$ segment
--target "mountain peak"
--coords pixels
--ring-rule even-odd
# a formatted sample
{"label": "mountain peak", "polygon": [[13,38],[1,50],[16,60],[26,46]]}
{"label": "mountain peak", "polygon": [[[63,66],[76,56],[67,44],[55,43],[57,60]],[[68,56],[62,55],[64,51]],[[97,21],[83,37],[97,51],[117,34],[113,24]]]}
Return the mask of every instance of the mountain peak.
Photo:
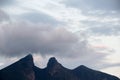
{"label": "mountain peak", "polygon": [[57,63],[58,62],[56,58],[55,57],[51,57],[49,60],[49,63]]}
{"label": "mountain peak", "polygon": [[74,69],[75,70],[80,70],[83,69],[81,70],[85,69],[89,69],[89,68],[83,65],[81,65]]}
{"label": "mountain peak", "polygon": [[48,62],[47,67],[51,67],[57,64],[59,64],[55,57],[51,57]]}
{"label": "mountain peak", "polygon": [[20,61],[29,61],[29,60],[33,61],[33,57],[32,54],[28,54],[28,55],[21,59]]}
{"label": "mountain peak", "polygon": [[51,57],[48,62],[47,66],[46,70],[47,68],[48,73],[52,76],[56,74],[57,73],[61,72],[62,69],[63,71],[63,66],[57,61],[55,57]]}
{"label": "mountain peak", "polygon": [[82,65],[78,66],[82,68],[88,68],[86,66]]}
{"label": "mountain peak", "polygon": [[27,65],[27,66],[31,66],[32,67],[34,65],[33,58],[32,54],[28,54],[28,55],[21,59],[19,59],[21,60],[17,62],[19,62]]}
{"label": "mountain peak", "polygon": [[33,59],[33,58],[32,54],[28,54],[28,55],[23,58],[32,59]]}

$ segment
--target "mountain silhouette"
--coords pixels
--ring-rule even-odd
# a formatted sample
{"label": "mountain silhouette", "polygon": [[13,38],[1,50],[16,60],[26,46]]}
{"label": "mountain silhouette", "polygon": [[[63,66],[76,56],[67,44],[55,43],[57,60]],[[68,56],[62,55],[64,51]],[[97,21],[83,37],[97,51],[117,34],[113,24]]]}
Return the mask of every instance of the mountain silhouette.
{"label": "mountain silhouette", "polygon": [[21,59],[17,62],[1,70],[0,71],[0,80],[35,80],[35,77],[33,68],[34,66],[33,59],[32,55],[27,55],[26,57]]}
{"label": "mountain silhouette", "polygon": [[112,75],[107,74],[102,72],[91,69],[83,65],[80,66],[72,70],[70,69],[68,69],[63,66],[57,61],[55,57],[50,58],[48,62],[47,67],[43,69],[41,69],[34,65],[33,58],[31,54],[30,54],[16,62],[5,68],[1,70],[0,71],[0,80],[120,80],[120,79]]}

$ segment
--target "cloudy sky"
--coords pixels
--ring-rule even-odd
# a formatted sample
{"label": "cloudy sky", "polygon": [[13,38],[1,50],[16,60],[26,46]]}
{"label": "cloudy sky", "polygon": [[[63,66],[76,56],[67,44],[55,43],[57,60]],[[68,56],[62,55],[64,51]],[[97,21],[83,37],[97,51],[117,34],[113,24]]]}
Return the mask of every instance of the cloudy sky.
{"label": "cloudy sky", "polygon": [[117,76],[120,77],[120,22],[120,10],[119,6],[120,0],[0,0],[0,69],[16,61],[22,57],[28,54],[33,54],[35,61],[36,65],[42,68],[46,66],[47,62],[47,61],[51,56],[55,56],[58,60],[61,63],[66,67],[72,69],[80,65],[85,65],[91,68],[112,74]]}

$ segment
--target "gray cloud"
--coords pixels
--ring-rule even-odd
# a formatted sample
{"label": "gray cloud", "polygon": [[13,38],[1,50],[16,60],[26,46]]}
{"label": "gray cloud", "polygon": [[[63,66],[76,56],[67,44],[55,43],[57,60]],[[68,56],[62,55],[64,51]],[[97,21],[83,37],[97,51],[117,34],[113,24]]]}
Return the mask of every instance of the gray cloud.
{"label": "gray cloud", "polygon": [[120,17],[120,15],[118,11],[110,11],[98,10],[91,10],[89,11],[84,12],[82,13],[86,16],[90,16],[103,17],[103,18],[106,17],[111,16],[109,17],[118,18]]}
{"label": "gray cloud", "polygon": [[102,62],[100,61],[103,60],[106,55],[107,54],[102,54],[98,52],[96,52],[89,46],[87,41],[86,39],[81,41],[82,37],[81,38],[77,38],[79,37],[73,33],[68,31],[65,29],[61,27],[56,27],[46,26],[45,24],[41,24],[23,23],[16,23],[5,25],[0,27],[0,55],[3,55],[8,57],[12,57],[24,55],[27,55],[28,53],[39,54],[43,56],[51,55],[61,57],[75,58],[79,59],[79,60],[81,64],[90,65],[92,66],[96,63]]}
{"label": "gray cloud", "polygon": [[0,6],[6,6],[14,4],[16,1],[14,0],[0,0]]}
{"label": "gray cloud", "polygon": [[5,21],[9,21],[10,17],[9,19],[9,15],[7,15],[4,11],[0,9],[0,23],[4,22]]}
{"label": "gray cloud", "polygon": [[118,26],[102,26],[100,27],[96,27],[90,28],[90,30],[94,35],[94,33],[100,35],[119,35],[120,34],[119,30],[120,32],[120,27]]}
{"label": "gray cloud", "polygon": [[101,69],[103,69],[113,67],[119,67],[120,65],[120,63],[116,63],[108,64],[104,63],[103,65],[105,65],[98,68]]}
{"label": "gray cloud", "polygon": [[88,9],[87,10],[91,9],[89,10],[93,9],[97,10],[95,9],[100,10],[119,10],[120,9],[119,6],[120,1],[118,0],[65,0],[64,2],[69,6],[82,9],[84,10]]}
{"label": "gray cloud", "polygon": [[[35,12],[31,12],[25,13],[19,16],[18,18],[28,21],[32,22],[33,23],[41,23],[48,24],[57,25],[59,23],[60,25],[60,22],[58,21],[54,18],[53,17],[41,12],[33,11]],[[61,23],[61,24],[62,24],[63,23]]]}
{"label": "gray cloud", "polygon": [[[113,21],[107,22],[104,23],[104,22],[99,22],[99,21],[82,21],[82,23],[84,23],[86,27],[88,27],[88,29],[86,31],[89,32],[89,35],[105,35],[105,36],[110,36],[110,35],[120,35],[120,27],[119,27],[120,25],[119,24],[117,25],[117,23],[119,23],[118,21],[114,21],[114,22]],[[113,22],[113,23],[112,22]]]}
{"label": "gray cloud", "polygon": [[1,33],[0,40],[1,38],[0,47],[1,54],[11,56],[23,54],[30,52],[33,53],[40,53],[44,55],[45,54],[51,54],[60,53],[68,51],[73,44],[77,42],[78,39],[77,38],[74,34],[62,28],[54,28],[45,26],[41,24],[42,25],[36,25],[20,23],[15,23],[17,24],[10,24],[0,27],[1,29]]}

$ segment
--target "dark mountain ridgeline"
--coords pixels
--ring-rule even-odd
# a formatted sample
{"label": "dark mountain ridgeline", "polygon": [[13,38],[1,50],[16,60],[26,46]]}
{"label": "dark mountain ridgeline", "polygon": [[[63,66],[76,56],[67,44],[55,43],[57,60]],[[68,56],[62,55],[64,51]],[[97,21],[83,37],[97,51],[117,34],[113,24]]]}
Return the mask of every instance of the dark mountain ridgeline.
{"label": "dark mountain ridgeline", "polygon": [[72,70],[68,69],[64,67],[53,57],[49,59],[48,63],[46,68],[42,69],[39,68],[34,65],[33,59],[32,55],[27,55],[27,56],[21,59],[15,63],[14,63],[11,65],[1,70],[0,71],[0,80],[120,80],[120,79],[112,75],[107,74],[102,72],[91,69],[83,65],[80,66]]}
{"label": "dark mountain ridgeline", "polygon": [[35,80],[35,77],[33,67],[34,65],[32,55],[29,55],[25,57],[26,58],[21,59],[17,62],[1,70],[0,71],[0,80]]}

